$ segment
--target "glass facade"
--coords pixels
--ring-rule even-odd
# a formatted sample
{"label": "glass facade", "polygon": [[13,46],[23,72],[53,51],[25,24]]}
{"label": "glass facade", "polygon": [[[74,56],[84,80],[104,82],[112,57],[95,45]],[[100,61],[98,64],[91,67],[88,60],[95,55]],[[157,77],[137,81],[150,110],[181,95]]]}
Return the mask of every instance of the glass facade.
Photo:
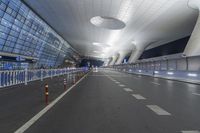
{"label": "glass facade", "polygon": [[32,11],[20,0],[0,0],[0,52],[10,53],[32,57],[37,58],[36,66],[45,66],[47,67],[60,65],[66,57],[73,57],[73,53],[77,55],[67,42],[60,36],[49,26]]}

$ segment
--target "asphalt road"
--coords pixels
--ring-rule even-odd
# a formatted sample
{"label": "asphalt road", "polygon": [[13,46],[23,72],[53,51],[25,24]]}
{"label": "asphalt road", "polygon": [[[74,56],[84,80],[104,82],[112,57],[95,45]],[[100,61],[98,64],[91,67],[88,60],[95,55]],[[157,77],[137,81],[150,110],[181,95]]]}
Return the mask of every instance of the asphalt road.
{"label": "asphalt road", "polygon": [[134,75],[111,71],[100,71],[98,72],[92,72],[78,84],[49,110],[30,127],[25,131],[28,133],[102,133],[182,133],[199,133],[200,127],[200,86],[197,85],[174,81],[143,76]]}
{"label": "asphalt road", "polygon": [[[64,78],[67,79],[67,88],[69,88],[72,84],[72,79],[68,76],[70,75],[62,75],[64,76],[55,77],[52,79],[48,78],[43,81],[37,81],[29,82],[28,85],[21,84],[0,89],[0,133],[12,133],[16,130],[36,114],[45,107],[46,107],[44,93],[44,87],[46,83],[49,85],[49,102],[51,102],[66,90],[64,90],[64,86],[63,84]],[[73,76],[71,73],[71,77]]]}

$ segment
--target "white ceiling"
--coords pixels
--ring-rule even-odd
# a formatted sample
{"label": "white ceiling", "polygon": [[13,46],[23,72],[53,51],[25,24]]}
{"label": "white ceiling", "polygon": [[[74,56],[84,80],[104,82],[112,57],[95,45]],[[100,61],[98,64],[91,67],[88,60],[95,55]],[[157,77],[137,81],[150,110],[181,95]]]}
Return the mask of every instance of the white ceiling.
{"label": "white ceiling", "polygon": [[[187,4],[188,0],[24,0],[27,4],[33,8],[43,18],[71,44],[80,54],[85,56],[100,57],[109,57],[111,56],[120,50],[132,49],[133,45],[132,41],[137,45],[139,45],[141,41],[150,42],[148,43],[157,42],[156,44],[170,41],[190,35],[192,31],[196,21],[197,16],[197,12],[193,9],[188,8]],[[96,16],[110,17],[118,19],[122,21],[126,24],[126,27],[120,30],[111,30],[95,26],[90,23],[90,19]],[[101,43],[103,44],[93,45],[93,42]]]}

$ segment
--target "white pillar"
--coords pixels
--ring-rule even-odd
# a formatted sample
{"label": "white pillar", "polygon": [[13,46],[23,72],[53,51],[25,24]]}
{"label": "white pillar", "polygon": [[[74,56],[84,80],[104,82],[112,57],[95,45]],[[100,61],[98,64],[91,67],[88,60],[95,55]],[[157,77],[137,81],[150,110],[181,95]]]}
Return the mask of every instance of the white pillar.
{"label": "white pillar", "polygon": [[108,65],[114,65],[116,61],[118,56],[116,55],[112,57],[112,60],[110,64]]}
{"label": "white pillar", "polygon": [[104,61],[103,66],[108,66],[110,62],[111,59],[109,58],[107,59],[102,60]]}
{"label": "white pillar", "polygon": [[113,59],[111,58],[113,57],[110,57],[107,65],[110,65]]}
{"label": "white pillar", "polygon": [[142,42],[136,45],[135,46],[128,61],[128,63],[133,63],[137,61],[142,54],[146,47],[146,45],[147,47],[149,43],[147,42]]}
{"label": "white pillar", "polygon": [[[184,51],[184,55],[189,56],[195,56],[200,55],[200,11],[199,11],[199,15],[195,26],[190,38],[186,47]],[[188,5],[192,8],[197,9],[199,10],[200,8],[200,0],[189,0]]]}
{"label": "white pillar", "polygon": [[119,54],[119,56],[115,64],[117,65],[122,63],[123,61],[123,60],[129,52],[130,51],[120,51]]}

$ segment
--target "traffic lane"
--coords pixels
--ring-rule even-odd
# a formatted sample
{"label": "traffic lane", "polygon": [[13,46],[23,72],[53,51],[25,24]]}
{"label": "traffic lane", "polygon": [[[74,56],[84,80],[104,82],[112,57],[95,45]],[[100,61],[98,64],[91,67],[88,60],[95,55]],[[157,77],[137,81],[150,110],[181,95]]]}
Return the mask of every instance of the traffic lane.
{"label": "traffic lane", "polygon": [[109,74],[114,76],[117,77],[120,75],[124,76],[123,75],[125,76],[123,77],[132,77],[136,79],[143,79],[147,80],[152,83],[152,84],[157,83],[164,85],[171,85],[169,84],[174,85],[172,86],[176,88],[178,87],[182,88],[182,87],[186,88],[193,93],[200,93],[200,85],[196,84],[195,84],[184,82],[173,80],[169,80],[161,78],[155,78],[157,77],[153,78],[155,77],[141,75],[135,74],[131,74],[123,72],[115,71],[104,71],[106,72],[110,73]]}
{"label": "traffic lane", "polygon": [[[146,102],[148,102],[145,104],[151,104],[153,103],[160,106],[164,108],[168,111],[176,118],[176,122],[179,126],[179,128],[194,129],[199,129],[200,118],[199,116],[200,108],[199,104],[200,100],[200,97],[196,96],[191,93],[195,90],[194,86],[197,86],[196,90],[197,88],[198,90],[199,86],[195,85],[183,83],[169,80],[163,80],[162,78],[162,82],[157,82],[161,84],[159,85],[155,85],[151,83],[154,79],[150,77],[144,76],[139,77],[141,78],[136,79],[134,74],[132,78],[128,77],[123,77],[113,76],[113,72],[111,72],[112,77],[118,81],[124,84],[128,87],[133,88],[135,92],[133,93],[136,93],[140,94],[146,98],[147,98]],[[192,88],[189,87],[192,85],[192,87]]]}
{"label": "traffic lane", "polygon": [[130,133],[136,132],[145,133],[174,133],[177,131],[176,127],[172,124],[173,118],[169,117],[160,117],[156,115],[147,108],[141,104],[129,94],[126,92],[124,90],[101,73],[95,73],[98,75],[103,75],[94,77],[94,73],[91,73],[88,77],[81,82],[66,95],[61,101],[50,110],[31,127],[27,131],[27,133],[43,132],[54,133],[52,132],[67,133],[79,133],[77,132],[86,133],[90,132],[101,133],[119,133],[123,132]]}
{"label": "traffic lane", "polygon": [[[0,120],[0,131],[4,133],[9,133],[13,132],[19,127],[27,121],[33,116],[46,106],[44,98],[44,87],[45,83],[49,83],[49,101],[52,101],[64,91],[63,83],[63,79],[67,77],[67,75],[63,76],[55,77],[53,79],[47,78],[49,79],[45,79],[42,82],[38,80],[38,81],[29,82],[28,85],[21,84],[4,88],[0,91]],[[70,86],[70,84],[67,85]]]}

